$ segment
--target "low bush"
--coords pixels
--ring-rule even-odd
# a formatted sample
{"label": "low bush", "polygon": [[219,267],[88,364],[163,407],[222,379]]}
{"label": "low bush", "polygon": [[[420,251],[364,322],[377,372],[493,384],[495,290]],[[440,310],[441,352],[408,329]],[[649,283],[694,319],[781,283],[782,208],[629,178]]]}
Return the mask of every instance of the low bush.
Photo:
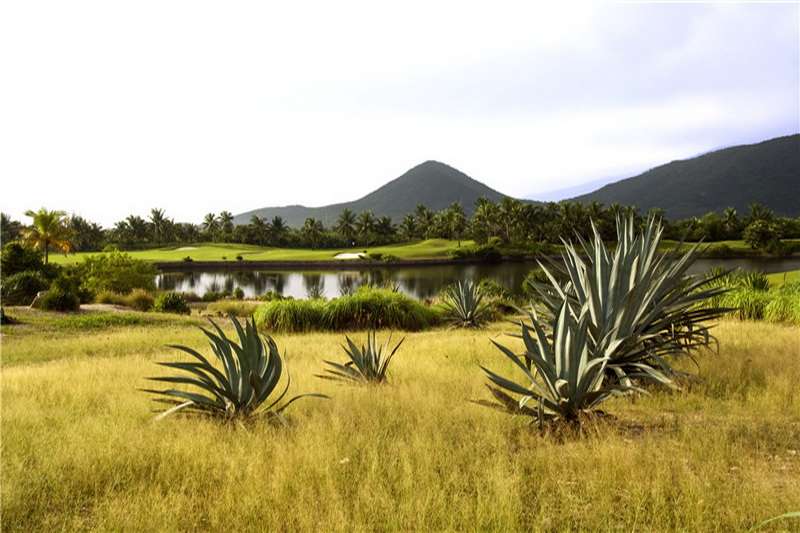
{"label": "low bush", "polygon": [[61,275],[54,280],[50,287],[38,301],[38,307],[45,310],[66,312],[79,310],[81,302],[81,292],[80,281],[77,277],[68,275]]}
{"label": "low bush", "polygon": [[3,305],[30,305],[36,296],[38,292],[47,290],[50,285],[49,281],[41,272],[35,271],[22,271],[14,274],[3,279],[1,292]]}
{"label": "low bush", "polygon": [[287,299],[291,299],[291,297],[285,297],[276,291],[270,290],[258,297],[257,299],[263,301],[270,301]]}
{"label": "low bush", "polygon": [[171,292],[166,292],[158,295],[154,301],[153,310],[157,312],[184,314],[190,314],[191,311],[187,302],[181,293]]}
{"label": "low bush", "polygon": [[275,300],[259,306],[254,314],[254,318],[260,329],[268,331],[291,332],[302,332],[314,330],[325,329],[323,324],[324,308],[325,303],[320,300],[299,300],[288,299],[284,300]]}
{"label": "low bush", "polygon": [[239,287],[237,287],[233,290],[232,295],[234,299],[240,300],[244,299],[244,290]]}
{"label": "low bush", "polygon": [[503,257],[497,245],[493,241],[485,244],[481,245],[462,246],[450,251],[449,255],[456,259],[479,259],[485,261],[498,261]]}
{"label": "low bush", "polygon": [[389,328],[413,331],[425,329],[439,323],[439,313],[401,293],[389,290],[362,287],[352,294],[339,297],[326,302],[318,299],[306,300],[275,300],[262,305],[255,311],[255,319],[260,328],[270,331],[299,332],[317,330],[344,331],[348,330]]}
{"label": "low bush", "polygon": [[157,272],[154,266],[147,262],[135,259],[127,253],[116,252],[91,255],[77,266],[78,275],[82,278],[84,286],[95,293],[106,290],[122,294],[128,294],[134,289],[155,290],[155,277]]}
{"label": "low bush", "polygon": [[235,300],[222,300],[208,304],[206,310],[207,314],[214,314],[220,316],[227,316],[232,315],[242,317],[251,316],[261,304],[259,302]]}
{"label": "low bush", "polygon": [[208,291],[203,294],[201,300],[204,302],[214,302],[223,299],[228,298],[232,295],[226,291],[216,292],[218,291]]}
{"label": "low bush", "polygon": [[704,251],[704,255],[708,257],[719,258],[728,258],[736,255],[733,249],[729,245],[722,243],[716,243],[708,246]]}
{"label": "low bush", "polygon": [[154,304],[154,298],[150,292],[139,289],[135,289],[129,294],[125,295],[109,291],[102,291],[97,294],[95,298],[96,303],[119,305],[132,308],[136,310],[145,312],[151,310]]}
{"label": "low bush", "polygon": [[183,296],[186,301],[191,303],[196,302],[200,302],[204,300],[198,295],[194,292],[181,292],[180,294]]}

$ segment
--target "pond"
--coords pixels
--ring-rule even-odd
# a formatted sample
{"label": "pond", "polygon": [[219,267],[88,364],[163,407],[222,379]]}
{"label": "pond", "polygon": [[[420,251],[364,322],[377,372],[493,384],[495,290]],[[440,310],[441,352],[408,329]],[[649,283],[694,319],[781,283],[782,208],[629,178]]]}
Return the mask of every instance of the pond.
{"label": "pond", "polygon": [[[360,270],[321,270],[317,271],[267,270],[237,270],[166,272],[157,275],[156,284],[159,289],[195,293],[201,296],[208,291],[232,291],[237,287],[242,289],[246,297],[254,297],[273,290],[281,295],[304,299],[313,294],[320,294],[332,299],[363,284],[395,283],[401,291],[417,299],[434,297],[444,287],[460,279],[478,280],[489,277],[518,294],[521,290],[523,281],[528,272],[536,267],[535,263],[508,262],[510,263],[470,265],[463,264],[407,267],[379,267]],[[701,272],[716,266],[757,270],[769,273],[800,269],[800,258],[782,259],[735,259],[731,260],[701,259],[694,264],[691,272]]]}

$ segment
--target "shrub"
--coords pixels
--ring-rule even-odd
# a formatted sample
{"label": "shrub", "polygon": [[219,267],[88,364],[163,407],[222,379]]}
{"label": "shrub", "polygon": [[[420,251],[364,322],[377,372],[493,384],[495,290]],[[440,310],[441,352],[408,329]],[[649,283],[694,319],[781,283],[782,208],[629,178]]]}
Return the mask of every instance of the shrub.
{"label": "shrub", "polygon": [[191,256],[186,256],[181,260],[184,262],[193,262],[193,260]]}
{"label": "shrub", "polygon": [[800,296],[781,292],[776,292],[769,301],[764,309],[764,318],[770,322],[785,322],[800,325]]}
{"label": "shrub", "polygon": [[314,330],[325,329],[323,325],[323,312],[324,302],[317,300],[299,300],[287,299],[285,300],[275,300],[259,306],[254,314],[255,320],[261,330],[287,332],[304,332]]}
{"label": "shrub", "polygon": [[4,245],[0,254],[0,269],[3,279],[22,272],[31,271],[43,271],[44,265],[40,253],[30,249],[16,242],[12,242]]}
{"label": "shrub", "polygon": [[491,309],[484,299],[485,295],[481,286],[471,281],[459,281],[445,291],[444,298],[445,320],[458,327],[479,327],[488,320]]}
{"label": "shrub", "polygon": [[451,257],[458,259],[479,259],[485,261],[498,261],[502,259],[502,255],[497,245],[492,241],[482,245],[475,245],[459,247],[448,252]]}
{"label": "shrub", "polygon": [[726,294],[722,299],[722,305],[733,310],[731,314],[736,318],[743,320],[760,320],[764,319],[766,307],[770,300],[770,295],[767,291],[762,291],[745,288],[739,288]]}
{"label": "shrub", "polygon": [[155,290],[155,277],[157,273],[154,266],[144,261],[135,259],[128,254],[119,252],[112,252],[89,256],[77,267],[80,275],[83,279],[83,284],[89,289],[95,292],[107,290],[123,294],[127,294],[136,288],[148,290]]}
{"label": "shrub", "polygon": [[513,293],[508,289],[493,279],[489,278],[484,278],[479,282],[478,287],[481,292],[487,297],[505,299],[509,300],[513,299]]}
{"label": "shrub", "polygon": [[203,294],[202,299],[203,302],[214,302],[231,296],[230,292],[223,291],[219,292],[213,291],[208,291]]}
{"label": "shrub", "polygon": [[372,253],[368,253],[368,258],[371,260],[375,261],[379,261],[383,258],[383,254],[379,252],[370,252]]}
{"label": "shrub", "polygon": [[102,252],[107,253],[120,251],[119,247],[117,245],[111,244],[107,244],[107,245],[103,247]]}
{"label": "shrub", "polygon": [[147,291],[140,289],[134,289],[130,294],[125,297],[126,305],[136,310],[144,312],[149,311],[153,308],[155,300],[152,294]]}
{"label": "shrub", "polygon": [[119,306],[125,305],[124,296],[115,292],[107,290],[102,290],[96,294],[95,299],[95,303],[102,304],[121,305]]}
{"label": "shrub", "polygon": [[25,271],[13,274],[3,279],[2,284],[2,300],[4,305],[29,305],[40,291],[48,290],[50,283],[43,274],[37,271]]}
{"label": "shrub", "polygon": [[81,302],[80,287],[80,282],[76,277],[67,275],[61,275],[53,281],[50,287],[38,301],[39,307],[45,310],[56,311],[75,311],[79,310]]}
{"label": "shrub", "polygon": [[708,257],[721,258],[728,258],[734,256],[735,254],[734,250],[728,245],[723,243],[716,244],[710,245],[704,250],[704,255]]}
{"label": "shrub", "polygon": [[153,311],[160,312],[182,314],[190,314],[191,311],[187,302],[182,294],[174,292],[166,292],[158,295],[155,299],[153,307]]}
{"label": "shrub", "polygon": [[270,290],[258,297],[257,299],[263,301],[269,301],[286,299],[288,297],[285,297],[276,291]]}
{"label": "shrub", "polygon": [[382,261],[386,263],[390,263],[397,262],[400,260],[397,256],[390,254],[384,254],[382,258]]}
{"label": "shrub", "polygon": [[738,271],[733,275],[732,279],[736,287],[739,287],[745,289],[759,291],[766,291],[770,289],[770,284],[766,274],[762,272],[744,271]]}
{"label": "shrub", "polygon": [[404,339],[399,342],[394,348],[390,350],[391,335],[384,346],[379,345],[376,340],[376,332],[368,332],[367,343],[359,348],[350,338],[346,337],[347,346],[343,347],[350,360],[343,364],[325,360],[324,362],[330,367],[325,369],[328,374],[317,375],[322,378],[349,382],[382,384],[386,382],[388,368],[391,360],[401,345]]}
{"label": "shrub", "polygon": [[[209,339],[213,357],[221,362],[221,370],[211,364],[207,358],[194,349],[178,345],[171,346],[194,358],[194,363],[178,362],[156,363],[162,366],[180,371],[184,375],[148,378],[152,381],[193,387],[197,392],[170,388],[159,390],[148,389],[144,391],[156,395],[156,401],[173,406],[157,416],[157,420],[180,411],[231,420],[246,418],[255,415],[263,415],[269,418],[280,417],[284,410],[296,400],[305,397],[328,398],[316,393],[300,395],[280,404],[289,385],[289,378],[287,372],[286,387],[281,393],[278,387],[284,372],[284,365],[275,341],[270,336],[260,337],[253,320],[246,321],[244,329],[237,319],[231,318],[238,336],[239,344],[232,340],[212,321],[215,332],[200,328]],[[276,397],[266,408],[260,409],[272,397]]]}
{"label": "shrub", "polygon": [[294,300],[290,299],[276,300],[261,305],[254,314],[256,321],[260,328],[271,331],[299,332],[315,330],[343,331],[348,330],[389,328],[416,331],[435,325],[438,321],[438,313],[401,293],[383,289],[361,287],[351,295],[343,296],[327,301],[315,299],[309,300]]}
{"label": "shrub", "polygon": [[437,313],[413,299],[401,293],[390,290],[365,287],[361,287],[351,295],[333,299],[323,306],[324,312],[323,328],[338,331],[360,329],[378,329],[387,328],[414,331],[425,329],[437,323],[438,319]]}
{"label": "shrub", "polygon": [[244,258],[240,255],[238,255],[234,258],[238,261],[244,261]]}
{"label": "shrub", "polygon": [[194,292],[181,292],[180,294],[182,295],[187,302],[198,302],[203,301],[201,297]]}
{"label": "shrub", "polygon": [[231,315],[243,317],[247,317],[252,315],[260,305],[258,302],[229,300],[221,300],[207,305],[206,311],[207,313],[214,314],[221,316],[227,316]]}
{"label": "shrub", "polygon": [[234,299],[240,300],[244,299],[244,291],[240,287],[236,287],[233,291],[232,295]]}

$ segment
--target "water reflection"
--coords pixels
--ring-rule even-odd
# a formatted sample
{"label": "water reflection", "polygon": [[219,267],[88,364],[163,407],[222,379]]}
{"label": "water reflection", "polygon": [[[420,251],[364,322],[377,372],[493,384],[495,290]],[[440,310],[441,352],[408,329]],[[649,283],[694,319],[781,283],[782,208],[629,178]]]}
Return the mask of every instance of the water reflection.
{"label": "water reflection", "polygon": [[[401,292],[418,299],[432,298],[446,286],[457,280],[466,279],[477,281],[484,278],[492,279],[516,293],[521,291],[523,281],[528,272],[537,266],[532,263],[502,263],[487,265],[454,265],[333,271],[261,271],[245,270],[239,271],[167,272],[157,275],[156,284],[159,289],[196,293],[201,296],[208,291],[232,291],[237,287],[242,289],[246,297],[256,297],[270,291],[286,296],[305,298],[319,295],[329,298],[351,293],[364,284],[379,286],[396,285]],[[800,258],[791,259],[700,260],[693,266],[692,271],[701,272],[715,266],[772,272],[800,269]]]}

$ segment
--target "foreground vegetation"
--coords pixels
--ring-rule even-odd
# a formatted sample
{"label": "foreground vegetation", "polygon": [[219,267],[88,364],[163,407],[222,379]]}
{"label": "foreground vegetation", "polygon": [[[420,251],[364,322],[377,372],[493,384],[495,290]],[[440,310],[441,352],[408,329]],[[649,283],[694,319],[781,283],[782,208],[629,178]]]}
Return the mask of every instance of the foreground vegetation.
{"label": "foreground vegetation", "polygon": [[[800,328],[760,323],[723,321],[716,330],[721,349],[698,354],[698,369],[686,361],[682,368],[698,373],[700,381],[686,384],[680,392],[657,391],[637,399],[610,399],[603,406],[617,418],[585,427],[583,438],[541,434],[527,422],[467,402],[488,397],[479,364],[510,375],[514,369],[490,343],[493,338],[518,351],[521,341],[501,334],[514,330],[509,324],[495,323],[485,330],[437,330],[407,334],[400,355],[393,359],[391,384],[379,390],[342,385],[313,377],[324,369],[323,359],[341,360],[343,335],[326,333],[276,335],[293,378],[292,390],[321,392],[332,397],[331,401],[310,401],[289,413],[289,428],[258,421],[238,429],[207,421],[173,418],[154,423],[151,402],[141,391],[158,362],[173,361],[178,353],[163,346],[173,342],[206,351],[208,341],[196,328],[196,318],[135,313],[88,313],[65,315],[12,308],[9,312],[23,324],[3,327],[2,505],[4,530],[80,529],[125,530],[257,529],[262,530],[635,530],[745,530],[764,519],[795,509],[800,498],[800,413]],[[364,332],[349,335],[359,344],[367,339]]]}

